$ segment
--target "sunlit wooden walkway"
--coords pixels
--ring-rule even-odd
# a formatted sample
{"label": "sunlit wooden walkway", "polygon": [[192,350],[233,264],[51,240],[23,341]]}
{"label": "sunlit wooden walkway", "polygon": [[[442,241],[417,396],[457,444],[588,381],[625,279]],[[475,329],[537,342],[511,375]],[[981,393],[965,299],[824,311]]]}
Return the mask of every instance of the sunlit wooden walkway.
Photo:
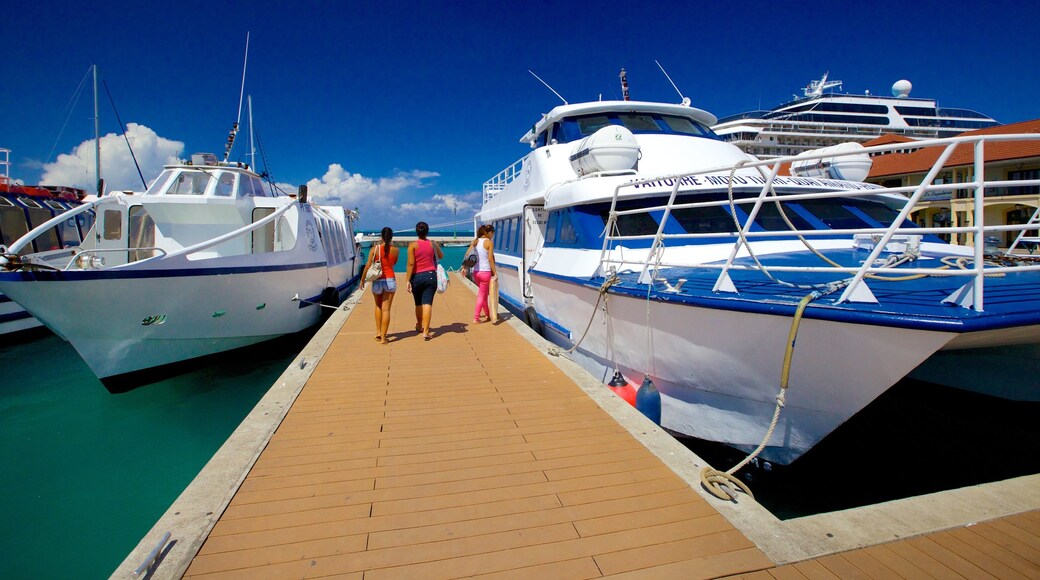
{"label": "sunlit wooden walkway", "polygon": [[704,578],[737,575],[748,578],[1040,577],[1040,516],[1035,512],[981,525],[779,567],[593,400],[566,375],[508,324],[471,324],[474,294],[457,279],[447,294],[436,297],[432,341],[425,341],[415,332],[412,296],[401,290],[394,305],[390,345],[375,342],[371,295],[354,310],[188,569],[185,577],[256,578],[322,577],[375,578],[450,578],[475,576],[501,578]]}

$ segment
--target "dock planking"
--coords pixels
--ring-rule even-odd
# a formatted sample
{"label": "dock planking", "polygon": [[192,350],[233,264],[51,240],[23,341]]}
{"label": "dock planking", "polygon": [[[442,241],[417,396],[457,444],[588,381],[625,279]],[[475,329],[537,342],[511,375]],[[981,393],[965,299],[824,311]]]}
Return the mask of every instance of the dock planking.
{"label": "dock planking", "polygon": [[371,296],[367,294],[341,330],[188,568],[185,577],[285,577],[444,578],[464,576],[513,577],[535,575],[573,578],[653,573],[691,578],[745,573],[773,566],[771,561],[540,352],[506,323],[458,323],[472,318],[474,294],[459,281],[434,301],[433,340],[423,341],[414,328],[414,310],[409,293],[397,292],[388,346],[375,342]]}
{"label": "dock planking", "polygon": [[1033,511],[986,522],[778,565],[664,463],[508,323],[478,325],[456,322],[471,319],[474,294],[458,280],[434,302],[433,340],[424,342],[415,330],[411,296],[400,290],[395,300],[389,346],[373,340],[372,299],[368,294],[342,328],[183,575],[194,578],[335,577],[352,578],[530,578],[701,578],[732,577],[754,579],[819,578],[1040,578],[1040,512]]}

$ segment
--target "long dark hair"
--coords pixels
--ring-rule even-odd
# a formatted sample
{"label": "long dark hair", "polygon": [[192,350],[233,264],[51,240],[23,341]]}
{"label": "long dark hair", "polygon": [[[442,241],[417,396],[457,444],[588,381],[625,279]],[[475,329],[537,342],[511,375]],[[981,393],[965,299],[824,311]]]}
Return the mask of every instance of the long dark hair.
{"label": "long dark hair", "polygon": [[478,240],[484,236],[486,232],[486,230],[488,226],[486,225],[480,225],[477,230],[475,235],[476,239],[475,241]]}
{"label": "long dark hair", "polygon": [[383,253],[384,257],[389,258],[392,238],[393,238],[393,230],[388,227],[384,227],[381,231],[380,236],[383,242]]}
{"label": "long dark hair", "polygon": [[426,240],[429,230],[429,225],[425,222],[421,221],[416,224],[416,233],[419,239]]}

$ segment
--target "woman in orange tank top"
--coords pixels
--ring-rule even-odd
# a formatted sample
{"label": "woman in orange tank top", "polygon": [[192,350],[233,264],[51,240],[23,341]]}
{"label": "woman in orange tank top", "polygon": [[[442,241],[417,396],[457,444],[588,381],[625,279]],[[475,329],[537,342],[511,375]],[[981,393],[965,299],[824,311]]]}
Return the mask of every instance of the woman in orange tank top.
{"label": "woman in orange tank top", "polygon": [[373,246],[369,253],[367,262],[361,277],[361,287],[363,291],[367,273],[373,265],[376,256],[379,256],[382,271],[382,275],[372,282],[372,292],[375,298],[375,318],[376,334],[375,339],[383,344],[388,344],[387,333],[390,321],[390,310],[397,287],[395,274],[393,270],[399,255],[399,249],[391,244],[394,230],[385,226],[381,231],[381,242]]}

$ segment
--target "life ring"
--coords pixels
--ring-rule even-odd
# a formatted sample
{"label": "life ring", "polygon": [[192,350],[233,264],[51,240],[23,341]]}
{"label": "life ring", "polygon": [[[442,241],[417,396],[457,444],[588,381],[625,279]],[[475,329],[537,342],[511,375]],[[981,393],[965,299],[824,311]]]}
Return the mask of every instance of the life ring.
{"label": "life ring", "polygon": [[534,307],[532,306],[527,306],[524,311],[525,323],[540,336],[543,334],[543,325]]}

